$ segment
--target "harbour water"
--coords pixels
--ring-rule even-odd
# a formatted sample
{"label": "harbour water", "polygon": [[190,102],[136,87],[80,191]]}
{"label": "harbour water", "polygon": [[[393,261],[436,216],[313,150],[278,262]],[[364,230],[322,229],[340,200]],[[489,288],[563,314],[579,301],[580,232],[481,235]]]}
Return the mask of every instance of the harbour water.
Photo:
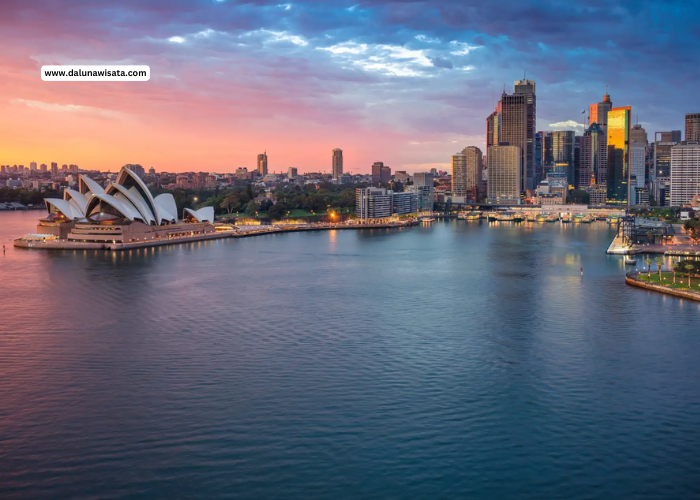
{"label": "harbour water", "polygon": [[38,213],[0,213],[0,240],[8,249],[0,259],[0,498],[272,498],[338,499],[507,498],[694,498],[700,497],[700,304],[625,286],[623,257],[604,254],[615,232],[606,224],[525,224],[447,221],[403,229],[296,233],[194,243],[125,252],[79,251],[44,252],[12,248],[12,238],[32,232]]}

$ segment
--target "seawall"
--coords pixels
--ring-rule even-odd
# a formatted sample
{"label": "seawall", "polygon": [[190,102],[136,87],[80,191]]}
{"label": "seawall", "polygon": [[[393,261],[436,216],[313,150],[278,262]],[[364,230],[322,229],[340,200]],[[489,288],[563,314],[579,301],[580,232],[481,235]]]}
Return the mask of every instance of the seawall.
{"label": "seawall", "polygon": [[628,272],[626,276],[625,280],[628,285],[634,286],[671,295],[696,301],[700,301],[700,293],[692,291],[674,289],[660,285],[656,285],[642,281],[638,279],[639,272]]}

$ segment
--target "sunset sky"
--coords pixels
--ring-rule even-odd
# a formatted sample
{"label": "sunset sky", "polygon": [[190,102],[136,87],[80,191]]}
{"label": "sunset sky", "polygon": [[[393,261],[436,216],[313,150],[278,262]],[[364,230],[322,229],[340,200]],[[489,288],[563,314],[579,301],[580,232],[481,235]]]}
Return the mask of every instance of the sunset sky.
{"label": "sunset sky", "polygon": [[[271,173],[294,165],[302,171],[330,171],[332,148],[343,148],[346,172],[367,173],[373,161],[383,161],[394,170],[418,170],[449,165],[451,155],[469,145],[484,146],[484,120],[505,84],[508,92],[524,72],[537,82],[537,125],[540,130],[582,129],[583,109],[602,99],[607,83],[614,106],[629,106],[652,138],[656,130],[683,129],[685,113],[700,111],[700,8],[695,1],[595,0],[576,1],[470,0],[396,1],[380,0],[275,2],[271,1],[155,0],[86,1],[4,0],[0,3],[0,164],[76,163],[82,167],[113,171],[127,162],[158,170],[232,172],[238,167],[254,168],[256,155],[266,149]],[[146,64],[152,69],[150,82],[42,82],[39,69],[44,64]]]}

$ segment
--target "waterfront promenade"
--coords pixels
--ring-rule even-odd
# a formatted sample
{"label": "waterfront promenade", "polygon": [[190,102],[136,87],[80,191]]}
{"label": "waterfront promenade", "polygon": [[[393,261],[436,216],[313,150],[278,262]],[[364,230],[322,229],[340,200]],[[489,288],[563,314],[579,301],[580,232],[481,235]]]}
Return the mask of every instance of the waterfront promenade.
{"label": "waterfront promenade", "polygon": [[[625,281],[629,285],[696,301],[700,301],[700,279],[695,278],[691,278],[690,288],[687,286],[688,282],[688,277],[683,277],[681,273],[677,273],[676,281],[675,285],[671,280],[672,273],[665,272],[661,273],[661,282],[658,281],[658,274],[653,272],[649,275],[636,271],[626,273]],[[656,284],[653,280],[657,280]]]}

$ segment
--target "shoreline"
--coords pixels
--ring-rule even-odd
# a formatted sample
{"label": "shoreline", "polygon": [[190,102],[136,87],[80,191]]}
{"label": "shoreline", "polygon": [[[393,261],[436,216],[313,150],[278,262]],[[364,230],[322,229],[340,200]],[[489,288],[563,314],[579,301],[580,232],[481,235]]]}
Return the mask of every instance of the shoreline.
{"label": "shoreline", "polygon": [[625,282],[629,285],[678,297],[700,302],[700,293],[690,290],[681,290],[642,281],[638,279],[640,272],[636,271],[626,273],[625,278]]}
{"label": "shoreline", "polygon": [[325,225],[306,227],[288,227],[258,226],[265,229],[252,229],[244,231],[226,231],[173,238],[130,243],[112,243],[80,242],[64,240],[26,240],[20,238],[14,239],[14,246],[18,248],[46,250],[90,250],[121,251],[135,249],[202,241],[214,240],[230,238],[244,238],[270,234],[312,231],[344,230],[381,229],[394,229],[414,226],[416,223],[407,223],[371,224],[344,225],[340,226]]}

